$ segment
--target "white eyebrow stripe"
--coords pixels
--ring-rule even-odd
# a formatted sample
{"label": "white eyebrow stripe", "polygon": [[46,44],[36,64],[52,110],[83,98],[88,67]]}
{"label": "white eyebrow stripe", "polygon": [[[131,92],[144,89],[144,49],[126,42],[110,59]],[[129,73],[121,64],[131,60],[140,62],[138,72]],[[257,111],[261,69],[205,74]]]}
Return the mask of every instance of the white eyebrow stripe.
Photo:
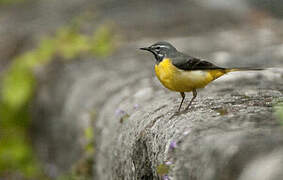
{"label": "white eyebrow stripe", "polygon": [[153,46],[153,48],[157,48],[157,47],[169,49],[169,47],[165,45],[157,45]]}

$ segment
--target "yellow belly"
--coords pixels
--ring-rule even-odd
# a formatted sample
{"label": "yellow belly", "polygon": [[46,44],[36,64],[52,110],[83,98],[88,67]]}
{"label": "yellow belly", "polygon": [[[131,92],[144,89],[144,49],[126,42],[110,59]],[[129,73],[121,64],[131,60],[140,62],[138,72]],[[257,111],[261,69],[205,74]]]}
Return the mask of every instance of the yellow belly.
{"label": "yellow belly", "polygon": [[208,83],[221,76],[226,72],[222,70],[199,70],[187,71],[179,69],[174,66],[169,59],[165,59],[157,65],[155,65],[155,69],[156,75],[162,84],[167,88],[173,91],[182,92],[189,92],[195,89],[201,88],[205,87]]}

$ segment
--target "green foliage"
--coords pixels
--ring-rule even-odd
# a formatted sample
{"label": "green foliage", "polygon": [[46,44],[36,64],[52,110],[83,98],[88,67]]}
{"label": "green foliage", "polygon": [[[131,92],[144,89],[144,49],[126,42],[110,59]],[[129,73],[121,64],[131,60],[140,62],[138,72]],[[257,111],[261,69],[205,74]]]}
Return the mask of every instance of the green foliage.
{"label": "green foliage", "polygon": [[[105,56],[109,54],[109,52],[113,51],[114,47],[113,42],[113,32],[107,27],[105,26],[103,26],[99,28],[98,29],[96,32],[95,31],[91,39],[91,50],[92,54],[96,55]],[[104,43],[106,42],[112,42],[112,43]]]}
{"label": "green foliage", "polygon": [[283,125],[283,103],[279,103],[279,104],[275,106],[275,114],[278,118],[280,120],[280,124]]}
{"label": "green foliage", "polygon": [[25,67],[18,67],[17,65],[13,65],[11,69],[9,71],[4,77],[2,83],[1,95],[3,103],[10,108],[16,111],[20,109],[22,105],[26,103],[29,98],[30,98],[34,88],[34,78],[32,73],[31,70]]}
{"label": "green foliage", "polygon": [[28,107],[28,101],[31,97],[34,89],[35,80],[31,70],[23,65],[21,61],[14,61],[11,67],[2,78],[1,85],[1,94],[0,111],[1,117],[0,126],[4,129],[1,129],[0,144],[0,178],[2,173],[10,173],[10,171],[15,171],[26,177],[34,177],[38,175],[39,170],[34,158],[33,159],[30,143],[27,138],[28,136],[26,130],[28,127],[29,122]]}
{"label": "green foliage", "polygon": [[87,129],[86,127],[84,134],[85,132],[85,139],[87,142],[85,148],[86,153],[88,153],[92,155],[94,151],[94,135],[93,131],[94,131],[91,125],[91,123]]}
{"label": "green foliage", "polygon": [[56,48],[56,53],[66,59],[71,59],[86,51],[90,48],[87,36],[80,34],[75,30],[77,29],[67,28],[63,28],[58,31],[57,36],[54,40],[54,46],[58,48]]}
{"label": "green foliage", "polygon": [[9,128],[9,130],[13,130],[13,132],[9,132],[5,129],[4,133],[12,133],[8,135],[4,135],[1,137],[0,146],[0,171],[8,173],[12,173],[11,170],[15,171],[15,170],[19,173],[25,176],[26,178],[31,177],[39,176],[40,171],[38,165],[36,165],[36,162],[31,152],[32,152],[30,145],[29,147],[29,142],[25,139],[26,135],[20,130],[16,128],[13,129]]}
{"label": "green foliage", "polygon": [[[79,56],[83,55],[104,56],[110,54],[114,48],[113,43],[115,39],[111,32],[107,26],[100,27],[91,35],[86,35],[79,32],[78,26],[69,26],[61,28],[52,36],[43,38],[39,43],[38,47],[34,49],[16,57],[10,67],[5,73],[1,79],[0,84],[1,89],[0,96],[0,167],[0,178],[6,174],[11,172],[15,172],[26,178],[37,177],[41,175],[40,167],[35,159],[30,143],[28,130],[30,126],[29,105],[34,93],[36,85],[36,81],[34,75],[35,68],[42,66],[52,61],[55,56],[65,60],[74,59]],[[93,143],[91,143],[93,139],[93,134],[92,129],[87,129],[85,133],[86,138],[89,143],[86,146],[86,151],[93,153]],[[5,1],[0,0],[0,4]]]}

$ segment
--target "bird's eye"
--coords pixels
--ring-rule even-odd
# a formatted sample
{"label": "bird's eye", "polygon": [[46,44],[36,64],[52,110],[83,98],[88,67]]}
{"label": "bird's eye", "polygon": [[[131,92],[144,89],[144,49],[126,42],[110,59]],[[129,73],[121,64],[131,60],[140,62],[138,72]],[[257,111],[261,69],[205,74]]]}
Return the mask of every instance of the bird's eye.
{"label": "bird's eye", "polygon": [[155,48],[155,50],[160,51],[161,48],[158,46]]}

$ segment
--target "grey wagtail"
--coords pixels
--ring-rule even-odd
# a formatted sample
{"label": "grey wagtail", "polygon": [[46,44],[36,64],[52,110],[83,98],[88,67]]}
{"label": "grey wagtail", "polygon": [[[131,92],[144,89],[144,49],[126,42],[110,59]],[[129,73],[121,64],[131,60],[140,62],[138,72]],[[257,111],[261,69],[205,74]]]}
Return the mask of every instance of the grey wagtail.
{"label": "grey wagtail", "polygon": [[185,92],[192,92],[193,96],[188,105],[186,111],[190,106],[197,95],[197,89],[205,87],[209,83],[227,73],[235,71],[263,70],[264,69],[248,68],[225,68],[217,66],[209,62],[178,52],[176,48],[167,42],[158,42],[148,47],[139,49],[149,51],[155,56],[155,71],[156,75],[162,84],[168,89],[173,91],[180,92],[182,99],[178,109],[180,111],[183,102],[185,98]]}

